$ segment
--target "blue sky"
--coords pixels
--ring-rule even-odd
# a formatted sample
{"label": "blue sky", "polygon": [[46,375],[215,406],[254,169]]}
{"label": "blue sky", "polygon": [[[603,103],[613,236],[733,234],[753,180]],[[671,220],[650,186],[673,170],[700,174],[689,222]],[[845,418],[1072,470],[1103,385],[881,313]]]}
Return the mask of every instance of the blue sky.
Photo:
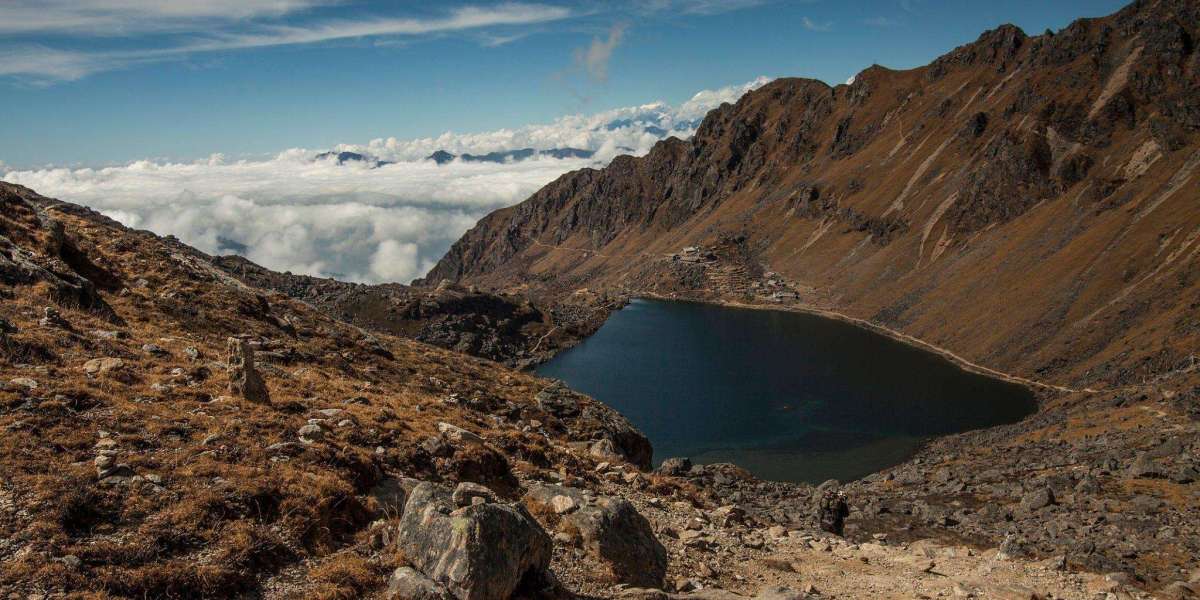
{"label": "blue sky", "polygon": [[0,9],[0,160],[10,168],[119,164],[138,159],[191,160],[219,152],[235,157],[273,154],[287,147],[322,148],[390,136],[405,139],[455,132],[489,131],[660,100],[677,105],[701,90],[747,82],[759,76],[806,76],[837,84],[873,62],[896,68],[917,66],[999,24],[1011,21],[1032,34],[1063,27],[1076,17],[1110,14],[1124,3],[1114,0],[900,0],[838,1],[670,0],[502,3],[358,2],[351,0],[5,0]]}

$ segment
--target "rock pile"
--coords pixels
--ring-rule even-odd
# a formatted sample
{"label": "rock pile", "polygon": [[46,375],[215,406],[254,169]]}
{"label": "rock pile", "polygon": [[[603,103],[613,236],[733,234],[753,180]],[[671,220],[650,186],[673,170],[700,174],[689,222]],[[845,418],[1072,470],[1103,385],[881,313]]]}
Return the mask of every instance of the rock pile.
{"label": "rock pile", "polygon": [[254,351],[247,340],[241,338],[229,337],[227,343],[227,367],[229,374],[229,388],[230,392],[252,402],[266,404],[270,403],[269,391],[261,375],[256,369],[254,359]]}
{"label": "rock pile", "polygon": [[643,587],[661,587],[667,568],[667,552],[655,535],[650,524],[627,499],[605,496],[597,496],[579,489],[556,485],[536,485],[531,487],[525,498],[526,504],[550,526],[554,527],[557,533],[556,538],[579,547],[607,567],[612,582]]}

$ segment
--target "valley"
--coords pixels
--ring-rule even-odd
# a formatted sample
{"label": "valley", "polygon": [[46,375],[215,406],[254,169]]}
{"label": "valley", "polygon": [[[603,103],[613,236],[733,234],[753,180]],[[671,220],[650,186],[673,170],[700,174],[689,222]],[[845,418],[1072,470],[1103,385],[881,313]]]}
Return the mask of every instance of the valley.
{"label": "valley", "polygon": [[[397,600],[600,598],[694,600],[859,598],[1182,599],[1200,595],[1200,89],[1200,5],[1190,0],[1147,0],[1037,36],[1005,24],[915,70],[869,67],[841,86],[805,79],[777,79],[709,112],[691,139],[667,138],[643,155],[565,174],[528,199],[480,219],[421,280],[370,285],[272,271],[238,256],[214,256],[19,185],[0,182],[0,585],[7,598],[383,598]],[[593,346],[613,355],[643,341],[708,346],[708,356],[757,326],[754,349],[727,358],[798,371],[827,364],[788,345],[827,336],[823,348],[860,338],[845,371],[882,395],[833,420],[850,429],[872,419],[918,438],[870,465],[859,459],[845,478],[758,476],[692,439],[667,456],[651,443],[694,412],[695,428],[746,415],[750,432],[778,425],[769,415],[705,414],[695,405],[670,405],[651,436],[600,397],[639,367],[643,380],[720,388],[687,363],[676,374],[653,345],[636,364],[614,362],[591,374]],[[604,343],[648,305],[698,312],[701,321]],[[773,381],[820,407],[842,383],[774,374]],[[778,400],[734,373],[710,406],[750,393]],[[584,357],[564,379],[595,383],[597,398],[547,377],[573,356]],[[1021,397],[994,414],[1000,387]],[[929,406],[933,378],[953,379]]]}

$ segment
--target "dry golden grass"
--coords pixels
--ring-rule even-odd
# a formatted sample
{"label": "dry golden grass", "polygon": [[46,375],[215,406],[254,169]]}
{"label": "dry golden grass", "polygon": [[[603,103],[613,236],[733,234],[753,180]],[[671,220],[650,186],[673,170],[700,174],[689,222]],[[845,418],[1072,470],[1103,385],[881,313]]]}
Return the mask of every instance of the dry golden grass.
{"label": "dry golden grass", "polygon": [[[56,304],[51,285],[0,286],[0,316],[18,328],[1,351],[0,383],[27,376],[39,382],[36,391],[0,385],[0,492],[13,508],[0,511],[0,588],[163,598],[220,597],[259,589],[277,573],[290,573],[290,581],[314,581],[313,598],[350,598],[383,585],[386,573],[354,550],[364,548],[366,527],[378,517],[366,494],[386,473],[440,480],[475,477],[487,469],[509,473],[502,455],[471,449],[443,458],[428,457],[421,445],[443,420],[480,433],[525,469],[560,468],[582,474],[591,470],[554,443],[446,399],[482,399],[529,408],[540,382],[494,364],[384,335],[373,335],[325,317],[301,302],[241,286],[207,266],[188,249],[96,219],[51,209],[47,212],[63,222],[71,243],[110,284],[98,291],[102,303],[92,308]],[[230,397],[223,361],[227,337],[240,334],[261,342],[257,360],[271,393],[270,406]],[[36,218],[23,206],[5,199],[0,234],[38,249],[46,244]],[[110,448],[136,478],[116,486],[100,482],[93,461],[101,448]],[[312,418],[326,418],[326,441],[311,445],[299,444],[296,432]],[[87,374],[82,367],[89,359],[119,357],[125,365],[103,374]],[[70,328],[40,327],[43,306],[58,306]],[[143,344],[159,345],[166,354],[144,353]],[[334,417],[318,414],[321,409],[341,409]],[[120,337],[97,335],[96,331],[120,331]]]}

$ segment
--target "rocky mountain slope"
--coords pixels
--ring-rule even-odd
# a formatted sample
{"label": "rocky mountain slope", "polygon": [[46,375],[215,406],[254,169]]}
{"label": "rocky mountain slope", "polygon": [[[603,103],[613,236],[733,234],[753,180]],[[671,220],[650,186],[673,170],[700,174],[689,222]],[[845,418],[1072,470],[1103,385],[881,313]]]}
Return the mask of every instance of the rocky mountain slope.
{"label": "rocky mountain slope", "polygon": [[[436,492],[460,484],[453,501],[468,493],[518,514],[513,522],[481,523],[484,534],[546,536],[518,503],[531,481],[598,482],[601,461],[635,473],[650,466],[650,444],[625,419],[597,402],[565,391],[537,399],[547,383],[487,361],[346,324],[287,296],[246,285],[211,264],[213,259],[172,239],[132,230],[82,207],[45,198],[18,186],[0,183],[0,474],[0,589],[17,597],[91,593],[96,597],[354,597],[384,594],[390,573],[399,566],[425,564],[395,549],[401,542],[421,546],[440,529],[416,523],[404,536],[397,530],[408,493],[423,485]],[[551,555],[514,571],[475,554],[466,540],[443,542],[436,560],[462,560],[480,576],[555,589],[545,570]]]}
{"label": "rocky mountain slope", "polygon": [[1032,36],[1004,25],[922,67],[903,72],[870,66],[846,86],[799,79],[780,79],[708,114],[692,140],[667,139],[642,158],[618,157],[606,169],[569,172],[521,204],[489,215],[459,241],[428,277],[497,288],[524,285],[553,298],[581,288],[730,300],[776,300],[830,309],[901,331],[993,368],[1072,387],[1134,384],[1189,365],[1200,339],[1197,264],[1200,246],[1200,55],[1200,6],[1190,0],[1153,0],[1134,3],[1110,17],[1080,20],[1059,32]]}
{"label": "rocky mountain slope", "polygon": [[[1200,539],[1188,523],[1200,516],[1197,455],[1200,411],[1200,134],[1200,5],[1186,0],[1139,1],[1106,18],[1080,20],[1061,31],[1032,36],[1004,25],[920,68],[900,72],[871,66],[846,86],[796,79],[778,80],[710,113],[691,140],[667,139],[642,158],[620,157],[605,169],[586,169],[565,175],[520,204],[489,215],[457,242],[427,278],[492,289],[519,289],[547,302],[582,289],[595,293],[672,297],[820,312],[929,348],[968,368],[1026,383],[1041,394],[1038,414],[1018,424],[938,439],[908,463],[843,487],[852,497],[846,535],[865,544],[877,533],[902,544],[930,538],[946,544],[1001,545],[1006,556],[1059,557],[1068,566],[1163,590],[1164,597],[1191,597],[1170,584],[1196,568]],[[758,491],[726,497],[762,499]]]}
{"label": "rocky mountain slope", "polygon": [[[1184,598],[1196,587],[1197,493],[1195,456],[1200,430],[1181,408],[1196,406],[1196,380],[1190,395],[1110,398],[1121,419],[1095,422],[1076,397],[1056,398],[1065,408],[1011,428],[942,439],[909,463],[851,485],[808,486],[757,481],[732,465],[695,466],[675,458],[650,472],[650,444],[623,417],[571,389],[487,361],[345,323],[282,293],[250,286],[213,265],[214,259],[171,239],[128,229],[91,211],[0,182],[0,555],[0,590],[9,598],[316,598],[469,599],[601,597],[707,600],[944,596],[1092,598],[1098,596]],[[1116,442],[1145,447],[1129,467]],[[999,456],[979,457],[980,435]],[[1070,461],[1059,462],[1061,444],[1070,444]],[[289,275],[258,274],[281,282]]]}
{"label": "rocky mountain slope", "polygon": [[455,286],[446,282],[430,288],[416,288],[396,283],[369,285],[270,271],[240,256],[212,257],[211,263],[250,286],[279,292],[310,304],[328,315],[370,330],[409,338],[521,368],[537,363],[594,332],[618,301],[591,294],[576,294],[547,308],[536,306],[521,296],[490,294],[471,287]]}
{"label": "rocky mountain slope", "polygon": [[[913,72],[867,69],[849,87],[783,79],[709,114],[693,141],[665,141],[645,157],[566,175],[522,204],[490,216],[453,248],[421,287],[362,286],[275,273],[238,259],[214,257],[17,186],[0,183],[0,589],[8,597],[196,597],[470,599],[604,597],[654,600],[963,597],[998,598],[1189,598],[1200,588],[1200,372],[1188,355],[1197,348],[1197,66],[1195,2],[1140,2],[1112,16],[1033,38],[1006,26]],[[938,439],[908,462],[855,482],[810,486],[757,481],[732,465],[698,465],[672,458],[652,472],[650,443],[618,413],[561,385],[411,338],[505,360],[535,358],[529,343],[574,320],[514,299],[531,295],[543,306],[581,305],[601,312],[629,294],[671,295],[837,313],[934,346],[958,360],[1038,382],[1041,410],[1021,423]]]}

